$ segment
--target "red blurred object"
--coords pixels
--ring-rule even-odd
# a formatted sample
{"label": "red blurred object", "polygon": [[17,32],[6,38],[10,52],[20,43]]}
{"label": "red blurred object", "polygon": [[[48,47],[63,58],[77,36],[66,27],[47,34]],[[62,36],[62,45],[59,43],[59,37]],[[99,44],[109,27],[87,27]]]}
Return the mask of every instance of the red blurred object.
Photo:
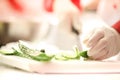
{"label": "red blurred object", "polygon": [[113,25],[113,28],[120,33],[120,21],[119,21]]}
{"label": "red blurred object", "polygon": [[53,12],[53,10],[54,0],[44,0],[44,9],[48,12]]}
{"label": "red blurred object", "polygon": [[23,10],[23,9],[22,5],[17,2],[17,0],[8,0],[8,2],[13,9],[17,11],[22,12]]}
{"label": "red blurred object", "polygon": [[81,11],[82,11],[82,7],[80,1],[81,0],[71,0],[72,3]]}
{"label": "red blurred object", "polygon": [[[54,10],[53,9],[55,0],[44,0],[44,9],[48,12],[53,12]],[[82,7],[80,3],[80,0],[71,0],[72,3],[81,11],[82,11]]]}

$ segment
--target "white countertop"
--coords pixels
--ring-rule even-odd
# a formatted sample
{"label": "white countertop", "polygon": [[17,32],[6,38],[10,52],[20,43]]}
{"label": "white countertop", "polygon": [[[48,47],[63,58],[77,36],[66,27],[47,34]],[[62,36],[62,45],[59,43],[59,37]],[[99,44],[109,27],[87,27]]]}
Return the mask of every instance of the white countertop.
{"label": "white countertop", "polygon": [[99,76],[102,80],[119,80],[120,78],[120,74],[43,74],[31,73],[20,70],[13,68],[2,65],[0,65],[0,80],[41,80],[39,79],[46,80],[75,80],[75,79],[79,80],[77,79],[81,80],[79,79],[86,80],[98,80]]}
{"label": "white countertop", "polygon": [[0,80],[78,80],[82,79],[83,80],[98,80],[99,76],[102,80],[119,80],[120,78],[120,74],[44,74],[30,73],[25,71],[10,67],[6,66],[2,64],[0,64]]}

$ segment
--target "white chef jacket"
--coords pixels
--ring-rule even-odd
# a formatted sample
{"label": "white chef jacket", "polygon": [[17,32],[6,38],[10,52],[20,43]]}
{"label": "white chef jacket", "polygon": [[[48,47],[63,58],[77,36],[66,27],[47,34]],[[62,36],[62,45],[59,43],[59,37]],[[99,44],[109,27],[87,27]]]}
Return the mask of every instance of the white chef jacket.
{"label": "white chef jacket", "polygon": [[101,17],[108,25],[113,27],[114,28],[120,33],[120,0],[100,0],[100,2],[98,8],[98,12],[97,10],[98,13]]}

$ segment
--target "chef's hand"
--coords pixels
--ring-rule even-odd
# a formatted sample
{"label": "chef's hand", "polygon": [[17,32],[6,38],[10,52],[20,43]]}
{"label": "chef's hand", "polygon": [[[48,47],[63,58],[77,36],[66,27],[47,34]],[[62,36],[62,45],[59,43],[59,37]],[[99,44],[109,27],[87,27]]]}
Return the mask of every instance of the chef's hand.
{"label": "chef's hand", "polygon": [[88,47],[89,51],[88,49],[88,54],[92,59],[99,60],[105,59],[113,56],[117,54],[120,50],[120,34],[112,28],[108,26],[105,26],[101,27],[97,28],[99,27],[97,27],[91,30],[89,34],[85,34],[88,36],[84,36],[83,40],[84,44]]}

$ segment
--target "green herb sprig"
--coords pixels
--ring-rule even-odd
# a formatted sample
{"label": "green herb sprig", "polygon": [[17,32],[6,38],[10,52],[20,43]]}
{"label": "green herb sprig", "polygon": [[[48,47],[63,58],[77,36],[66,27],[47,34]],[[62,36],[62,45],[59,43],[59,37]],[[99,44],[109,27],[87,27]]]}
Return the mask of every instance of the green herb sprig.
{"label": "green herb sprig", "polygon": [[[14,48],[12,48],[13,50],[13,52],[10,52],[10,53],[6,51],[0,50],[0,53],[4,55],[12,55],[21,57],[34,60],[39,61],[51,61],[52,59],[59,60],[67,61],[70,60],[80,60],[81,57],[85,59],[89,59],[89,56],[87,55],[87,51],[80,51],[75,45],[74,50],[75,56],[69,56],[62,54],[61,56],[57,57],[57,53],[56,55],[47,55],[44,49],[40,50],[38,50],[32,49],[26,46],[19,42],[18,45],[19,50],[18,50]],[[39,55],[34,55],[34,53],[37,53]]]}

